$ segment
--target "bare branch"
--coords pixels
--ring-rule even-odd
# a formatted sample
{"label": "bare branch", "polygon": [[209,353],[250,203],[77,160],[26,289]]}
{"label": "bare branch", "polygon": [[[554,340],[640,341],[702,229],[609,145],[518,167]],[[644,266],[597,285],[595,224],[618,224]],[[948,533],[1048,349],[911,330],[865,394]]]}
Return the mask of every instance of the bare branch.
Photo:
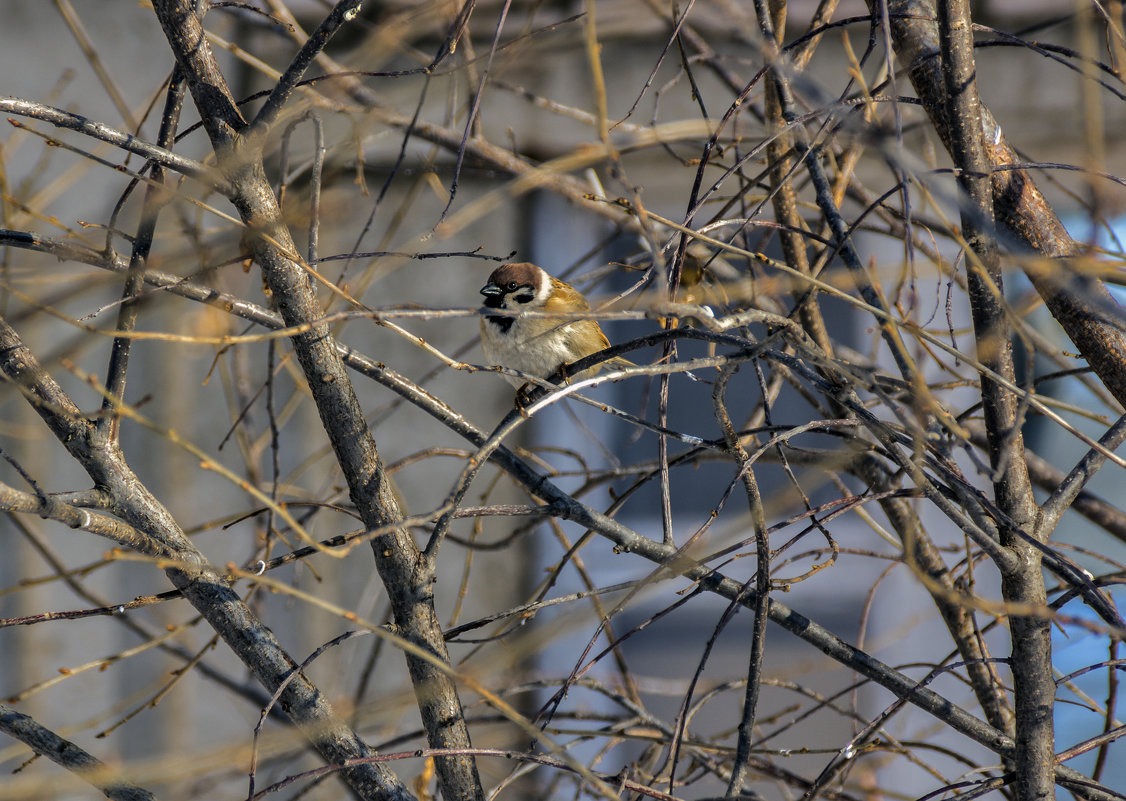
{"label": "bare branch", "polygon": [[[185,76],[222,168],[233,184],[232,200],[250,231],[258,234],[250,245],[287,324],[312,326],[291,340],[337,459],[349,483],[350,496],[366,525],[375,528],[397,521],[402,516],[352,386],[326,326],[318,322],[324,316],[305,271],[289,256],[297,252],[265,176],[256,143],[243,139],[244,122],[207,42],[193,3],[186,0],[157,1],[153,6]],[[433,607],[432,574],[419,569],[417,548],[408,531],[398,530],[372,540],[376,566],[390,597],[395,619],[404,637],[448,663],[448,654]],[[431,745],[437,748],[463,748],[471,746],[456,688],[447,675],[426,661],[407,654],[408,667]],[[473,759],[453,756],[438,760],[444,794],[451,800],[484,798]],[[401,793],[384,775],[385,792]]]}
{"label": "bare branch", "polygon": [[17,98],[3,97],[0,101],[0,112],[14,114],[46,122],[56,127],[73,130],[97,140],[106,142],[196,180],[208,187],[225,194],[229,191],[225,181],[214,170],[199,162],[178,155],[144,141],[132,135],[118,131],[104,124],[42,104]]}
{"label": "bare branch", "polygon": [[156,798],[151,792],[115,777],[115,771],[74,743],[64,739],[29,716],[21,713],[0,702],[0,729],[29,746],[36,754],[45,756],[99,789],[106,797],[115,801],[151,801]]}

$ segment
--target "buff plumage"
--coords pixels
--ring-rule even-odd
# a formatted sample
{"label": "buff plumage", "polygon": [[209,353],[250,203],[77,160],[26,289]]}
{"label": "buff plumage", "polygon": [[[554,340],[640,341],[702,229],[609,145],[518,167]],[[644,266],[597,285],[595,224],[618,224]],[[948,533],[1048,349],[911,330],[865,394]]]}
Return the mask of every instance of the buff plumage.
{"label": "buff plumage", "polygon": [[[492,364],[508,367],[541,378],[551,377],[563,366],[609,347],[609,342],[597,321],[592,319],[570,320],[566,317],[486,315],[480,319],[481,340],[486,359]],[[570,285],[551,276],[534,264],[523,262],[502,265],[494,271],[481,291],[487,308],[515,311],[557,312],[563,315],[589,311],[590,305],[584,296]],[[626,359],[616,358],[604,363],[614,367],[632,366]],[[516,376],[505,376],[515,386],[520,387],[525,383]],[[598,371],[600,365],[583,372],[579,377],[586,377]]]}

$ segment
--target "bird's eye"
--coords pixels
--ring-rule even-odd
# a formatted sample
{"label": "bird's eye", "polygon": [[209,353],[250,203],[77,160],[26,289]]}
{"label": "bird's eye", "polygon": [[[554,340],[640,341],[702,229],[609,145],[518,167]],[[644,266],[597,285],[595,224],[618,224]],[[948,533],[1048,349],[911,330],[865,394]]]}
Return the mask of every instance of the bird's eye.
{"label": "bird's eye", "polygon": [[519,285],[517,281],[509,281],[506,287],[508,291],[513,291],[517,289]]}

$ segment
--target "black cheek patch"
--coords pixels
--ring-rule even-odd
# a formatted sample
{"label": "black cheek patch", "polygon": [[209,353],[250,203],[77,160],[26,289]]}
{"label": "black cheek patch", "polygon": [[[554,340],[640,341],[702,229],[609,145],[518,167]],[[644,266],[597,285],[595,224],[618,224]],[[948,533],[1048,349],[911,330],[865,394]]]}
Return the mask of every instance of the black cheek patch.
{"label": "black cheek patch", "polygon": [[525,304],[532,302],[536,296],[533,292],[523,291],[519,294],[515,295],[513,299],[518,303]]}

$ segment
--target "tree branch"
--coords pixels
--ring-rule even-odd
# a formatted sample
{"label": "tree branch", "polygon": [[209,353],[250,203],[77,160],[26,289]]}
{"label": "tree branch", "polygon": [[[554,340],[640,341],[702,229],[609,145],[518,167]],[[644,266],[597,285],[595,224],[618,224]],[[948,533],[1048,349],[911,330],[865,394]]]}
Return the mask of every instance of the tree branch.
{"label": "tree branch", "polygon": [[[1049,310],[1114,397],[1126,408],[1126,335],[1112,322],[1107,321],[1105,309],[1119,307],[1101,281],[1067,270],[1066,259],[1081,255],[1080,246],[1073,240],[1025,170],[1009,168],[1024,161],[1012,150],[987,106],[980,105],[986,155],[991,170],[994,211],[999,228],[1018,245],[1043,257],[1060,260],[1060,264],[1023,260],[1021,265]],[[934,0],[887,0],[895,56],[906,66],[912,84],[947,150],[952,149],[952,130],[946,107]],[[869,9],[878,14],[883,0],[868,0]]]}
{"label": "tree branch", "polygon": [[[173,563],[164,568],[167,576],[271,693],[289,680],[280,704],[328,762],[337,763],[374,753],[348,727],[340,723],[328,702],[304,675],[289,679],[298,666],[281,647],[272,631],[263,625],[183,532],[164,506],[151,494],[125,462],[120,448],[89,422],[53,378],[49,376],[7,323],[0,317],[0,372],[22,389],[29,402],[66,449],[110,499],[111,511],[150,539],[136,544],[142,554]],[[365,764],[343,772],[349,782],[363,798],[405,800],[413,798],[386,767]]]}
{"label": "tree branch", "polygon": [[115,777],[115,771],[74,743],[65,739],[28,716],[17,711],[6,704],[0,702],[0,730],[21,741],[38,754],[46,757],[99,789],[106,797],[115,801],[155,801],[155,796],[149,791]]}
{"label": "tree branch", "polygon": [[[259,142],[243,139],[245,123],[223,77],[191,0],[158,0],[153,6],[190,89],[216,153],[220,168],[233,186],[230,197],[252,236],[250,245],[286,324],[309,327],[291,340],[329,440],[349,485],[350,497],[366,526],[375,529],[403,518],[374,441],[336,347],[308,277],[301,265],[294,261],[297,252],[263,168]],[[433,606],[433,573],[420,569],[419,553],[409,531],[399,528],[371,541],[377,569],[392,604],[395,621],[403,637],[448,663],[448,653]],[[445,673],[426,661],[409,654],[405,657],[431,747],[446,749],[470,748],[471,744],[456,686]],[[456,755],[437,758],[440,785],[447,800],[481,801],[483,794],[473,757]]]}
{"label": "tree branch", "polygon": [[[967,0],[949,0],[938,5],[938,25],[949,126],[949,145],[958,173],[958,184],[967,197],[961,209],[962,232],[967,242],[967,283],[978,361],[1011,384],[1015,381],[1011,338],[1003,304],[1002,278],[993,226],[993,196],[982,130],[982,111],[977,89],[973,36]],[[1017,747],[1011,766],[1016,775],[1016,798],[1020,801],[1055,798],[1053,710],[1055,691],[1052,669],[1051,622],[1043,616],[1010,615],[1011,665],[1014,681],[1014,729]],[[996,504],[1023,532],[1036,536],[1038,513],[1025,460],[1016,397],[985,373],[980,382]],[[1047,601],[1039,548],[1005,527],[1000,532],[1002,544],[1019,556],[1014,565],[1002,565],[1002,596],[1016,607],[1042,607]]]}
{"label": "tree branch", "polygon": [[0,113],[9,113],[46,122],[56,127],[75,131],[95,139],[109,143],[199,181],[203,185],[225,194],[229,193],[230,188],[215,170],[201,163],[163,149],[130,134],[121,132],[102,123],[43,104],[17,98],[0,97]]}
{"label": "tree branch", "polygon": [[[137,296],[143,287],[142,273],[149,257],[160,211],[166,200],[164,188],[164,167],[157,162],[152,162],[151,183],[146,184],[140,221],[132,246],[132,252],[117,321],[117,329],[126,335],[115,337],[107,370],[106,391],[102,407],[104,416],[96,423],[111,440],[117,439],[120,419],[112,413],[113,407],[123,401],[132,339],[128,335],[135,330],[138,307]],[[157,139],[158,146],[169,149],[173,146],[185,95],[185,86],[179,70],[175,68],[167,90],[165,106]]]}

